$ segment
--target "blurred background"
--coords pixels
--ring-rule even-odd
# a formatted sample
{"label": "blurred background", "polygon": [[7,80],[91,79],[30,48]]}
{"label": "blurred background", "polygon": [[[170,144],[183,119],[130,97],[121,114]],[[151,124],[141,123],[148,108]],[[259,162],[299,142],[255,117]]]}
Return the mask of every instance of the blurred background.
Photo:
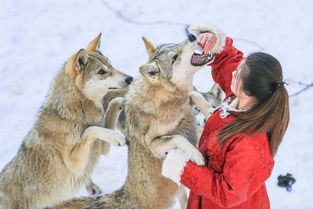
{"label": "blurred background", "polygon": [[[69,0],[65,1],[47,0],[11,0],[1,1],[0,12],[0,125],[0,170],[4,167],[16,153],[24,137],[32,127],[38,111],[44,101],[51,83],[57,72],[71,55],[83,48],[102,31],[101,52],[110,59],[114,67],[136,77],[138,76],[138,68],[147,61],[147,56],[140,36],[145,36],[156,45],[178,42],[186,38],[185,29],[187,25],[195,23],[215,24],[234,40],[234,45],[246,54],[257,51],[264,51],[274,56],[281,62],[284,72],[284,80],[289,84],[287,87],[290,94],[291,119],[288,131],[275,159],[276,163],[271,177],[267,182],[272,209],[313,209],[312,195],[313,185],[313,121],[313,67],[311,63],[313,56],[313,0],[265,0],[261,1],[241,0],[195,0],[191,1],[181,0],[131,0],[108,1],[102,0]],[[117,148],[113,147],[109,155],[103,156],[94,171],[93,179],[102,189],[104,193],[112,192],[123,184],[127,171],[127,147]],[[196,74],[193,84],[201,91],[208,91],[213,83],[210,73],[210,67],[206,67]],[[289,192],[284,188],[277,186],[277,176],[291,173],[297,181]],[[78,196],[87,194],[83,189]],[[172,208],[179,209],[177,202]]]}

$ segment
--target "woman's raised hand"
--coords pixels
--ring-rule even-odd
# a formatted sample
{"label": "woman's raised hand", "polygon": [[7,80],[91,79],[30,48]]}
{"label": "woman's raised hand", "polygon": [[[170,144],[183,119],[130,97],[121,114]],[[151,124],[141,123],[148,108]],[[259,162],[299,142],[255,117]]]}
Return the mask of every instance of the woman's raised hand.
{"label": "woman's raised hand", "polygon": [[217,39],[215,35],[216,34],[214,34],[210,32],[206,32],[204,33],[200,33],[197,38],[197,42],[199,46],[200,45],[203,49],[205,54],[207,54],[210,50],[211,49],[212,49],[215,44]]}

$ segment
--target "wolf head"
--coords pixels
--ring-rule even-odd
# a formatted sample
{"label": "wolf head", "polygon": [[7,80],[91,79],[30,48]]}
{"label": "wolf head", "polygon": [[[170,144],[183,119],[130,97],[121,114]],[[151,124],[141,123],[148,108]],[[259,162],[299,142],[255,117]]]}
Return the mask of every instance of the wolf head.
{"label": "wolf head", "polygon": [[201,54],[202,49],[198,45],[195,40],[192,39],[186,40],[178,44],[167,44],[161,45],[155,48],[152,43],[143,37],[143,41],[144,41],[149,58],[148,63],[140,67],[140,73],[153,85],[161,85],[169,90],[180,89],[190,91],[192,90],[192,84],[193,76],[196,71],[200,69],[207,64],[213,61],[214,57],[212,54],[204,55],[203,53]]}
{"label": "wolf head", "polygon": [[94,40],[90,42],[86,49],[80,49],[70,60],[66,65],[66,72],[70,78],[74,80],[75,86],[90,100],[94,102],[97,106],[101,106],[102,100],[105,95],[110,91],[114,91],[114,90],[127,87],[131,82],[133,78],[115,69],[111,64],[108,58],[102,55],[103,54],[99,51],[100,45],[101,34],[99,34]]}
{"label": "wolf head", "polygon": [[212,106],[214,108],[216,108],[221,104],[225,97],[225,94],[221,88],[217,83],[214,83],[210,90],[207,92],[201,92],[201,93],[205,98]]}

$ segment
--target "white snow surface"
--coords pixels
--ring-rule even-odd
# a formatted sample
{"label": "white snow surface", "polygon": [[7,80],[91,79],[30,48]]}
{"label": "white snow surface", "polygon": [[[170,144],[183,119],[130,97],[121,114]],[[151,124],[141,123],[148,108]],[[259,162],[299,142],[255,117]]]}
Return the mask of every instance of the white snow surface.
{"label": "white snow surface", "polygon": [[[1,1],[0,14],[0,117],[0,170],[4,167],[15,155],[23,139],[34,123],[38,111],[57,72],[71,55],[83,48],[102,31],[102,41],[101,50],[104,55],[110,58],[114,67],[136,77],[140,66],[147,61],[147,56],[140,36],[145,36],[156,45],[165,43],[178,42],[185,39],[184,24],[201,23],[217,24],[228,36],[233,37],[235,46],[247,54],[256,51],[263,51],[271,54],[280,60],[283,67],[285,81],[289,83],[288,90],[290,94],[297,92],[306,84],[313,83],[313,71],[311,63],[313,52],[313,0],[270,0],[254,1],[245,0],[219,1],[199,0],[188,1],[184,0],[134,0],[130,1],[78,0],[57,1],[53,0]],[[272,209],[313,209],[313,154],[312,150],[313,140],[313,87],[290,99],[291,120],[288,130],[275,158],[275,166],[267,185]],[[109,193],[119,188],[124,182],[127,171],[127,146],[123,147],[113,147],[108,155],[102,156],[93,173],[93,179],[102,189],[104,193]],[[213,83],[210,73],[210,67],[206,67],[196,74],[193,84],[199,89],[206,92]],[[297,180],[291,192],[277,186],[277,175],[291,173]],[[88,195],[83,189],[78,195]],[[177,202],[172,208],[179,209]],[[169,25],[166,21],[173,22]]]}

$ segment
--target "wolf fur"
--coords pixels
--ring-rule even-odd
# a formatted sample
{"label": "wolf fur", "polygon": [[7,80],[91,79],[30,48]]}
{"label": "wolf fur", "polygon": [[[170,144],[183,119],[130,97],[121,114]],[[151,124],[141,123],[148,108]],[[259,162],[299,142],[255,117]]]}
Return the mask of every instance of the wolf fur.
{"label": "wolf fur", "polygon": [[197,123],[197,128],[198,138],[200,138],[205,124],[207,119],[220,105],[224,99],[225,95],[219,85],[215,83],[212,87],[208,92],[198,92],[196,88],[189,94],[192,107],[193,107],[193,111],[195,115]]}
{"label": "wolf fur", "polygon": [[117,146],[125,144],[125,137],[118,133],[102,126],[114,127],[114,124],[105,119],[105,112],[109,102],[115,97],[124,95],[125,89],[132,79],[127,75],[113,68],[108,59],[102,55],[99,50],[101,34],[88,45],[87,49],[81,49],[70,58],[59,72],[54,81],[47,98],[39,113],[35,123],[23,142],[14,158],[7,164],[0,174],[0,209],[30,209],[50,206],[72,197],[83,187],[87,185],[87,189],[92,192],[98,192],[99,188],[90,180],[90,175],[100,155],[108,152],[110,143]]}
{"label": "wolf fur", "polygon": [[177,184],[168,179],[163,177],[161,173],[162,163],[167,152],[170,150],[178,148],[183,150],[190,155],[192,160],[200,165],[204,164],[203,158],[195,147],[197,143],[196,123],[195,118],[190,105],[189,94],[192,90],[192,82],[194,73],[202,67],[191,66],[191,57],[194,50],[198,47],[196,43],[192,43],[187,41],[177,44],[170,44],[162,45],[156,48],[149,41],[144,38],[144,40],[149,57],[149,62],[140,67],[141,76],[131,84],[129,90],[125,96],[124,107],[121,115],[125,118],[125,122],[122,128],[128,142],[128,173],[125,184],[119,190],[107,195],[96,197],[83,197],[64,202],[52,208],[55,209],[149,209],[165,209],[171,206],[175,197],[177,196],[178,188]]}

